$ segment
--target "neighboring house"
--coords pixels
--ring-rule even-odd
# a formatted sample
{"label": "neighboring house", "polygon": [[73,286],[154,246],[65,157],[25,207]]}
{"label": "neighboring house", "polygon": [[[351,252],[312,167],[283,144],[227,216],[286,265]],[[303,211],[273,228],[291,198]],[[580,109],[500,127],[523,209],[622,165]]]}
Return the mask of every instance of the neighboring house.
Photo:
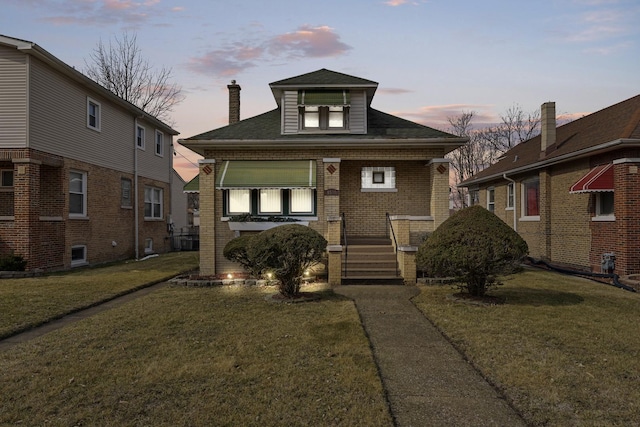
{"label": "neighboring house", "polygon": [[542,104],[542,134],[516,146],[510,150],[495,164],[475,175],[460,185],[469,189],[473,199],[493,212],[518,231],[528,244],[531,256],[559,265],[582,270],[614,272],[622,276],[640,272],[640,95],[634,97],[556,128],[555,102]]}
{"label": "neighboring house", "polygon": [[173,169],[171,192],[171,218],[172,228],[174,233],[179,233],[187,231],[189,227],[188,214],[188,195],[183,190],[186,183],[178,173]]}
{"label": "neighboring house", "polygon": [[[416,271],[414,258],[417,242],[425,234],[432,231],[448,217],[449,165],[444,155],[464,144],[467,140],[370,108],[377,86],[376,82],[328,70],[321,70],[271,83],[270,87],[277,105],[276,109],[245,120],[239,121],[240,87],[234,81],[229,85],[230,125],[178,141],[204,157],[200,162],[199,182],[200,212],[200,273],[206,275],[237,272],[239,267],[224,258],[222,252],[227,242],[241,233],[257,231],[282,224],[282,217],[293,218],[321,233],[328,241],[328,281],[333,285],[342,283],[344,277],[368,279],[367,275],[378,269],[380,274],[403,278],[405,282],[416,282]],[[371,248],[353,243],[367,243],[364,238],[369,238],[368,243],[386,243],[391,247],[392,266],[384,269],[374,255],[361,255]],[[239,222],[241,215],[274,219],[266,222]],[[361,257],[362,264],[353,263]]]}
{"label": "neighboring house", "polygon": [[14,253],[28,260],[27,269],[54,270],[141,256],[156,252],[165,252],[169,248],[167,224],[171,208],[172,138],[178,133],[167,125],[113,94],[34,43],[0,35],[0,255]]}

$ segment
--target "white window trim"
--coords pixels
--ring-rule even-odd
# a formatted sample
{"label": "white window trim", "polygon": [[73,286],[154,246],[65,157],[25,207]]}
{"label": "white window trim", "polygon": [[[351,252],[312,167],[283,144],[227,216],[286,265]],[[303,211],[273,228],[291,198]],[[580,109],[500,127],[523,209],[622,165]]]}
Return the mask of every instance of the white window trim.
{"label": "white window trim", "polygon": [[[314,193],[313,189],[291,189],[289,193],[289,212],[292,214],[311,214],[314,212],[315,204],[315,200]],[[310,197],[310,204],[311,206],[310,210],[304,211],[299,211],[293,210],[293,190],[305,190],[309,191]]]}
{"label": "white window trim", "polygon": [[263,211],[262,208],[262,200],[261,191],[264,190],[277,190],[275,189],[265,188],[261,188],[258,192],[258,213],[261,215],[281,215],[283,214],[282,199],[282,189],[277,189],[279,192],[279,203],[280,201],[279,211]]}
{"label": "white window trim", "polygon": [[88,264],[87,261],[87,246],[85,245],[75,245],[71,247],[72,252],[75,249],[83,249],[83,259],[77,260],[71,260],[71,267],[75,267],[84,266]]}
{"label": "white window trim", "polygon": [[[396,181],[396,172],[395,167],[378,167],[362,167],[361,172],[361,192],[397,192]],[[377,172],[384,172],[384,178],[383,183],[373,183],[373,175]]]}
{"label": "white window trim", "polygon": [[[529,182],[534,181],[537,179],[534,178],[523,181],[521,184],[521,210],[522,216],[518,219],[521,221],[540,221],[540,215],[525,215],[526,209],[526,184]],[[540,212],[540,192],[538,189],[538,209]],[[538,179],[538,186],[539,184],[539,177]]]}
{"label": "white window trim", "polygon": [[616,220],[615,213],[611,214],[600,214],[601,204],[601,193],[597,192],[596,195],[595,208],[596,212],[595,216],[590,219],[594,222],[613,222]]}
{"label": "white window trim", "polygon": [[[144,204],[143,209],[146,211],[146,203],[147,205],[146,196],[146,190],[152,190],[151,211],[151,216],[147,216],[145,212],[145,217],[144,215],[145,220],[162,220],[164,213],[164,193],[162,188],[147,186],[144,189],[145,194],[144,195]],[[154,211],[153,206],[154,208],[154,203],[153,196],[157,190],[159,197],[158,203],[156,203],[160,205],[160,211],[159,216],[153,216]]]}
{"label": "white window trim", "polygon": [[[154,147],[155,155],[160,157],[164,157],[164,133],[156,129],[155,134]],[[161,139],[160,144],[158,144],[158,140],[159,136]]]}
{"label": "white window trim", "polygon": [[[82,189],[83,201],[82,205],[83,209],[82,213],[74,213],[70,212],[70,205],[69,208],[69,218],[86,218],[88,214],[87,213],[87,189],[88,185],[87,180],[87,172],[83,171],[73,170],[69,170],[69,175],[72,173],[82,174]],[[71,189],[69,189],[68,192],[69,196],[71,193]],[[75,194],[80,194],[78,193],[72,193]]]}
{"label": "white window trim", "polygon": [[[102,111],[101,104],[97,101],[87,96],[86,120],[86,124],[87,128],[100,132],[101,130],[101,115]],[[97,125],[93,127],[90,123],[90,109],[91,103],[97,107],[97,114],[96,119]]]}
{"label": "white window trim", "polygon": [[[251,213],[251,201],[252,197],[251,190],[249,189],[230,189],[226,192],[227,194],[227,210],[229,215],[239,215]],[[231,208],[231,192],[234,191],[240,191],[240,190],[248,192],[248,199],[249,197],[247,210],[243,211],[232,211]]]}
{"label": "white window trim", "polygon": [[[136,133],[135,137],[136,141],[136,147],[141,150],[145,150],[146,144],[146,129],[145,127],[138,124],[136,127]],[[141,144],[138,139],[139,130],[142,130],[142,133]]]}
{"label": "white window trim", "polygon": [[[506,205],[505,210],[514,210],[515,208],[515,201],[516,197],[515,188],[515,183],[511,182],[507,184],[506,189],[507,192],[506,197]],[[511,190],[511,198],[510,195],[510,188]],[[511,201],[511,205],[509,204]]]}

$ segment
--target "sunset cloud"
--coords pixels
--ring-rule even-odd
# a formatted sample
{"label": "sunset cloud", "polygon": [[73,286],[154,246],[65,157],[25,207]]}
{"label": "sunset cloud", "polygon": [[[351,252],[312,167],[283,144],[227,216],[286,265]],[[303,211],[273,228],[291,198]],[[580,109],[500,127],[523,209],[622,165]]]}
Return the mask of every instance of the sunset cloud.
{"label": "sunset cloud", "polygon": [[274,60],[280,60],[284,58],[320,58],[344,55],[351,47],[340,41],[340,37],[331,27],[325,26],[315,27],[304,25],[294,31],[269,38],[265,41],[253,40],[231,43],[226,46],[208,52],[201,56],[192,58],[187,66],[190,70],[203,74],[216,75],[220,77],[225,77],[237,74],[241,71],[256,66],[258,62],[264,62]]}
{"label": "sunset cloud", "polygon": [[380,94],[399,95],[397,94],[411,93],[412,91],[408,89],[400,88],[382,88],[377,90],[377,93]]}
{"label": "sunset cloud", "polygon": [[499,122],[500,118],[493,110],[494,106],[490,105],[458,104],[425,106],[413,111],[400,111],[392,112],[392,114],[429,126],[441,129],[445,129],[449,127],[448,118],[460,116],[464,112],[474,112],[474,117],[473,124],[477,127]]}

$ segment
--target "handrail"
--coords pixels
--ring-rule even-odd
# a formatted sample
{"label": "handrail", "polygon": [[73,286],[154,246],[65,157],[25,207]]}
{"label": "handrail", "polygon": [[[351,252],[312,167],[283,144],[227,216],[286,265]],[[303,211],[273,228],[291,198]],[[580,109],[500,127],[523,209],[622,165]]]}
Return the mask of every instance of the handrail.
{"label": "handrail", "polygon": [[400,275],[398,261],[397,256],[398,250],[398,246],[397,241],[393,227],[393,225],[391,221],[389,213],[387,211],[386,215],[386,219],[389,226],[390,231],[391,229],[391,234],[393,238],[395,252],[396,254],[396,275],[398,276]]}
{"label": "handrail", "polygon": [[348,250],[348,246],[346,228],[346,221],[345,214],[344,211],[341,215],[342,231],[342,237],[344,249],[344,255],[345,253],[344,262],[343,273],[344,277],[347,277],[347,268]]}

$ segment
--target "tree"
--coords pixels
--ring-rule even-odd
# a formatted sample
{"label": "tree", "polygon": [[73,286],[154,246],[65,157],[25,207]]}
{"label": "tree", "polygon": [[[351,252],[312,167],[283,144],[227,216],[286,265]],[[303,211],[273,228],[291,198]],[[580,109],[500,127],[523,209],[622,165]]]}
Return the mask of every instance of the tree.
{"label": "tree", "polygon": [[540,110],[528,113],[523,112],[519,105],[515,104],[507,110],[506,113],[500,116],[501,124],[483,129],[480,133],[480,137],[488,143],[498,155],[501,155],[518,144],[534,137],[539,134],[540,124]]}
{"label": "tree", "polygon": [[431,275],[437,277],[455,277],[460,283],[460,289],[474,296],[484,296],[491,286],[499,284],[498,276],[516,271],[522,259],[528,252],[528,246],[522,237],[494,214],[479,206],[472,206],[459,211],[442,223],[419,248],[416,257],[416,265]]}
{"label": "tree", "polygon": [[289,224],[276,227],[262,232],[254,236],[250,246],[247,251],[249,258],[261,272],[271,271],[279,282],[279,293],[288,298],[299,296],[301,282],[305,271],[316,263],[320,262],[327,245],[326,239],[313,229],[297,224]]}
{"label": "tree", "polygon": [[85,74],[121,98],[130,102],[151,115],[166,122],[172,109],[184,99],[181,87],[170,81],[172,77],[172,69],[163,67],[158,70],[154,70],[146,59],[142,57],[141,51],[137,43],[137,36],[125,32],[121,38],[116,37],[106,45],[100,40],[91,55],[89,61],[85,60]]}

